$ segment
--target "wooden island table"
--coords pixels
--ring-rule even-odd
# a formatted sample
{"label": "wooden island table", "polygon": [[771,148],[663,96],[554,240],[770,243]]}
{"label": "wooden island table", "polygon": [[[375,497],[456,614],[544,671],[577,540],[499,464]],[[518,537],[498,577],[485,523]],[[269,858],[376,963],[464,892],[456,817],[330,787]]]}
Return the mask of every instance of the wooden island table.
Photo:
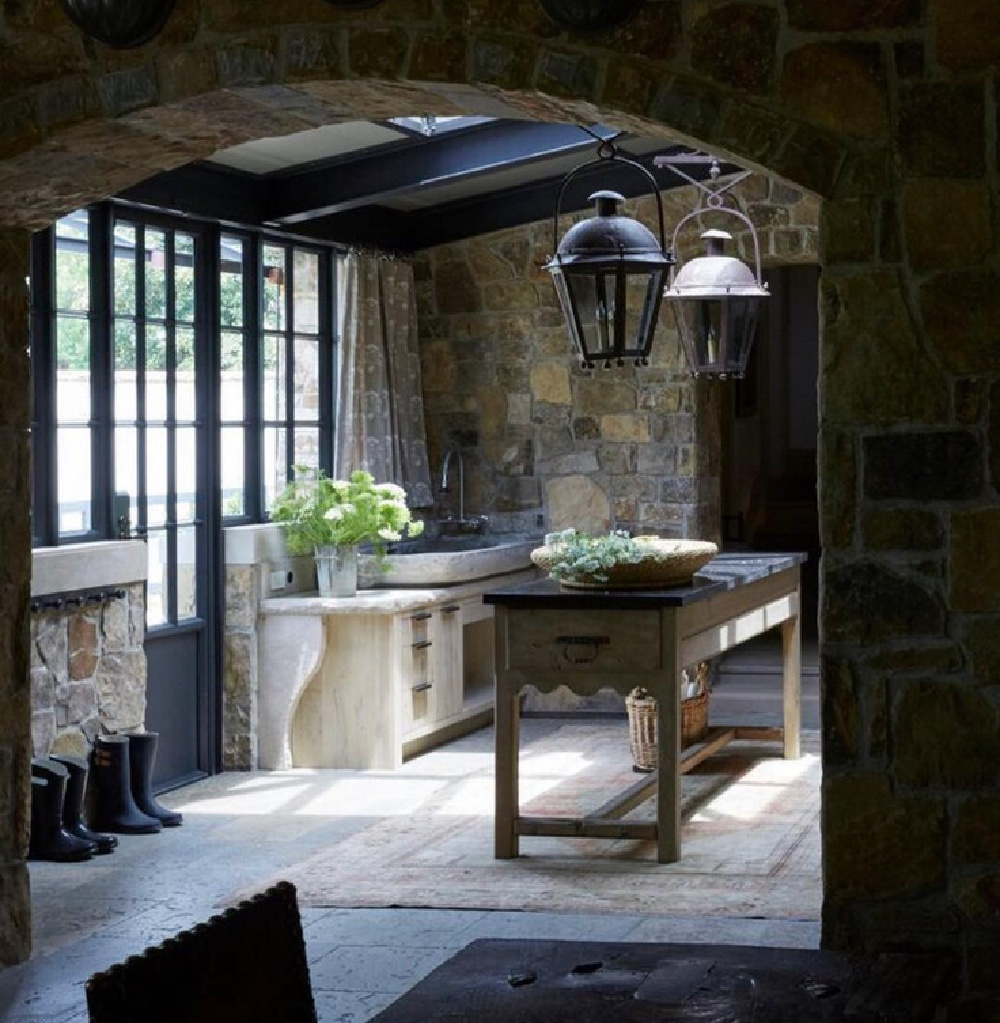
{"label": "wooden island table", "polygon": [[[806,559],[805,554],[723,554],[716,557],[687,585],[658,590],[581,590],[565,588],[552,579],[487,591],[482,599],[495,607],[496,727],[496,775],[495,858],[516,858],[521,835],[656,840],[659,862],[676,862],[681,856],[681,778],[684,773],[734,740],[781,741],[786,759],[800,755],[800,566]],[[625,696],[638,685],[657,698],[658,769],[584,818],[529,817],[519,814],[519,693],[529,684],[547,692],[563,684],[577,694],[592,694],[608,686]],[[781,627],[783,639],[783,723],[782,727],[716,726],[699,744],[682,753],[680,736],[681,668],[726,651],[774,627]],[[620,819],[650,796],[656,788],[657,812],[655,822],[627,822]]]}

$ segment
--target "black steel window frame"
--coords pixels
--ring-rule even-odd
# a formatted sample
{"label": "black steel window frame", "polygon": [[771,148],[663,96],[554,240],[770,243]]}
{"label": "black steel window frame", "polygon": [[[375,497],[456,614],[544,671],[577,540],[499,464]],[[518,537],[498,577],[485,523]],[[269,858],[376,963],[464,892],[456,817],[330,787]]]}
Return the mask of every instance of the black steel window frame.
{"label": "black steel window frame", "polygon": [[[112,200],[86,207],[89,216],[91,364],[92,529],[60,536],[58,518],[56,313],[55,225],[33,235],[31,263],[32,469],[31,477],[33,546],[42,547],[118,538],[118,526],[114,517],[114,367],[113,236],[115,217],[198,236],[205,244],[205,282],[196,281],[196,291],[208,333],[210,399],[210,428],[215,456],[211,470],[213,504],[221,487],[220,354],[221,323],[220,308],[219,245],[223,234],[246,239],[244,278],[244,328],[246,339],[244,408],[246,420],[244,479],[245,483],[244,514],[222,518],[224,526],[266,522],[263,453],[264,424],[262,414],[264,332],[261,320],[261,256],[263,245],[284,245],[290,253],[296,248],[319,253],[319,419],[298,424],[319,430],[319,466],[331,474],[336,430],[336,369],[339,340],[337,307],[338,263],[347,249],[293,234],[214,222],[203,218],[179,216],[145,206]],[[292,394],[288,392],[285,400],[290,429],[294,429]],[[286,469],[290,474],[294,453],[291,444],[286,445]],[[290,363],[286,364],[286,387],[295,386]],[[290,274],[285,299],[291,303],[293,281]],[[138,273],[136,284],[138,302],[143,276]],[[286,358],[291,359],[293,346],[286,344]],[[288,337],[295,324],[286,318]],[[144,520],[132,525],[143,528]]]}

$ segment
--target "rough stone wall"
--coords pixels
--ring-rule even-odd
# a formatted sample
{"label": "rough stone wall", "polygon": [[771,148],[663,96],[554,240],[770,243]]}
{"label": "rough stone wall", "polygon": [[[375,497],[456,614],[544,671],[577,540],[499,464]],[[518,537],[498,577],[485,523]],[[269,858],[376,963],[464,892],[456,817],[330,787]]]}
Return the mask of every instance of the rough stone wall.
{"label": "rough stone wall", "polygon": [[[996,992],[1000,925],[998,819],[1000,559],[996,551],[1000,433],[1000,351],[995,344],[1000,300],[996,86],[1000,5],[986,0],[648,0],[635,20],[609,33],[583,36],[557,30],[534,0],[390,0],[372,10],[351,15],[314,0],[265,5],[254,0],[180,0],[162,38],[134,52],[116,53],[82,39],[63,17],[56,0],[23,0],[2,6],[0,36],[0,226],[40,226],[62,213],[225,145],[355,118],[466,112],[495,97],[525,116],[564,121],[595,121],[707,145],[821,195],[822,337],[820,462],[824,752],[824,942],[849,947],[943,946],[960,952],[965,987]],[[0,916],[8,934],[0,954],[9,959],[27,949],[23,854],[29,735],[26,483],[3,499],[22,540],[4,541],[0,570],[12,596],[2,604],[0,653],[12,666],[1,682],[0,753],[8,796],[0,800]],[[0,247],[0,359],[5,396],[0,418],[21,475],[27,412],[23,235]],[[957,434],[976,467],[965,496],[938,490],[922,450]],[[873,490],[880,444],[897,444],[909,483]],[[987,1008],[970,997],[952,1020],[985,1019]]]}
{"label": "rough stone wall", "polygon": [[[720,404],[726,383],[693,381],[680,347],[670,310],[662,308],[649,366],[583,370],[572,350],[549,272],[542,267],[553,251],[551,219],[427,250],[415,258],[425,411],[432,465],[439,465],[447,448],[458,446],[466,458],[466,511],[473,514],[516,513],[540,508],[548,530],[571,526],[598,531],[616,528],[681,537],[718,539],[721,532],[720,489]],[[818,199],[759,174],[732,190],[733,203],[757,225],[764,265],[817,261]],[[701,230],[720,225],[734,235],[731,252],[754,258],[751,234],[736,217],[709,212],[687,224],[676,242],[682,260],[702,253]],[[690,186],[663,193],[667,245],[678,222],[698,205],[698,191]],[[627,212],[657,232],[656,199],[652,194],[627,204]]]}
{"label": "rough stone wall", "polygon": [[139,583],[125,588],[125,596],[110,601],[98,609],[67,612],[43,611],[32,615],[30,628],[31,658],[32,743],[34,755],[45,756],[53,752],[87,757],[97,735],[122,733],[141,728],[144,724],[147,672],[144,648],[145,613],[143,584]]}
{"label": "rough stone wall", "polygon": [[222,762],[224,770],[253,770],[257,765],[257,701],[258,667],[257,622],[258,598],[258,568],[253,565],[227,565],[225,570],[226,588],[226,606],[223,665],[223,735]]}
{"label": "rough stone wall", "polygon": [[25,232],[0,230],[0,965],[26,958],[30,945],[28,874],[25,861],[28,837],[28,794],[31,748],[28,627],[29,623],[30,576],[29,467],[28,437],[29,371],[26,345],[28,248],[29,238]]}

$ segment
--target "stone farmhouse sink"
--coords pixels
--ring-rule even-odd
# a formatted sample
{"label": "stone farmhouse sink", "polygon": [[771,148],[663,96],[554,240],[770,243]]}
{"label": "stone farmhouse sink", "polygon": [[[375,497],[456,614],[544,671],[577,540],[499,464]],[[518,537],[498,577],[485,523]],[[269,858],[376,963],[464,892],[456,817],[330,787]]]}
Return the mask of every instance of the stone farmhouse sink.
{"label": "stone farmhouse sink", "polygon": [[468,581],[531,567],[530,552],[542,542],[540,537],[520,534],[489,536],[466,536],[431,538],[422,537],[392,545],[388,557],[389,571],[377,572],[374,556],[363,553],[359,559],[359,585],[376,587],[437,586]]}

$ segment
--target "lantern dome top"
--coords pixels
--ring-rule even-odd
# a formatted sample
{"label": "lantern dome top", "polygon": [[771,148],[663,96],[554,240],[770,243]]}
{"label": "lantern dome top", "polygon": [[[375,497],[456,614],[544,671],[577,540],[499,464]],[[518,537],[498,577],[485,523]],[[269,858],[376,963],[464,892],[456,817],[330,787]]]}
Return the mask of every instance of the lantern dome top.
{"label": "lantern dome top", "polygon": [[748,265],[741,260],[723,253],[724,242],[732,240],[732,235],[725,231],[714,229],[703,232],[700,236],[708,242],[708,254],[688,261],[676,273],[670,285],[665,292],[665,298],[686,299],[737,297],[770,297],[767,288],[761,285]]}
{"label": "lantern dome top", "polygon": [[669,265],[673,260],[666,259],[660,243],[651,231],[642,223],[619,212],[618,206],[626,200],[622,194],[609,190],[599,190],[588,197],[596,205],[596,215],[580,222],[570,228],[559,243],[555,262],[564,263],[612,258],[618,260],[653,262]]}

